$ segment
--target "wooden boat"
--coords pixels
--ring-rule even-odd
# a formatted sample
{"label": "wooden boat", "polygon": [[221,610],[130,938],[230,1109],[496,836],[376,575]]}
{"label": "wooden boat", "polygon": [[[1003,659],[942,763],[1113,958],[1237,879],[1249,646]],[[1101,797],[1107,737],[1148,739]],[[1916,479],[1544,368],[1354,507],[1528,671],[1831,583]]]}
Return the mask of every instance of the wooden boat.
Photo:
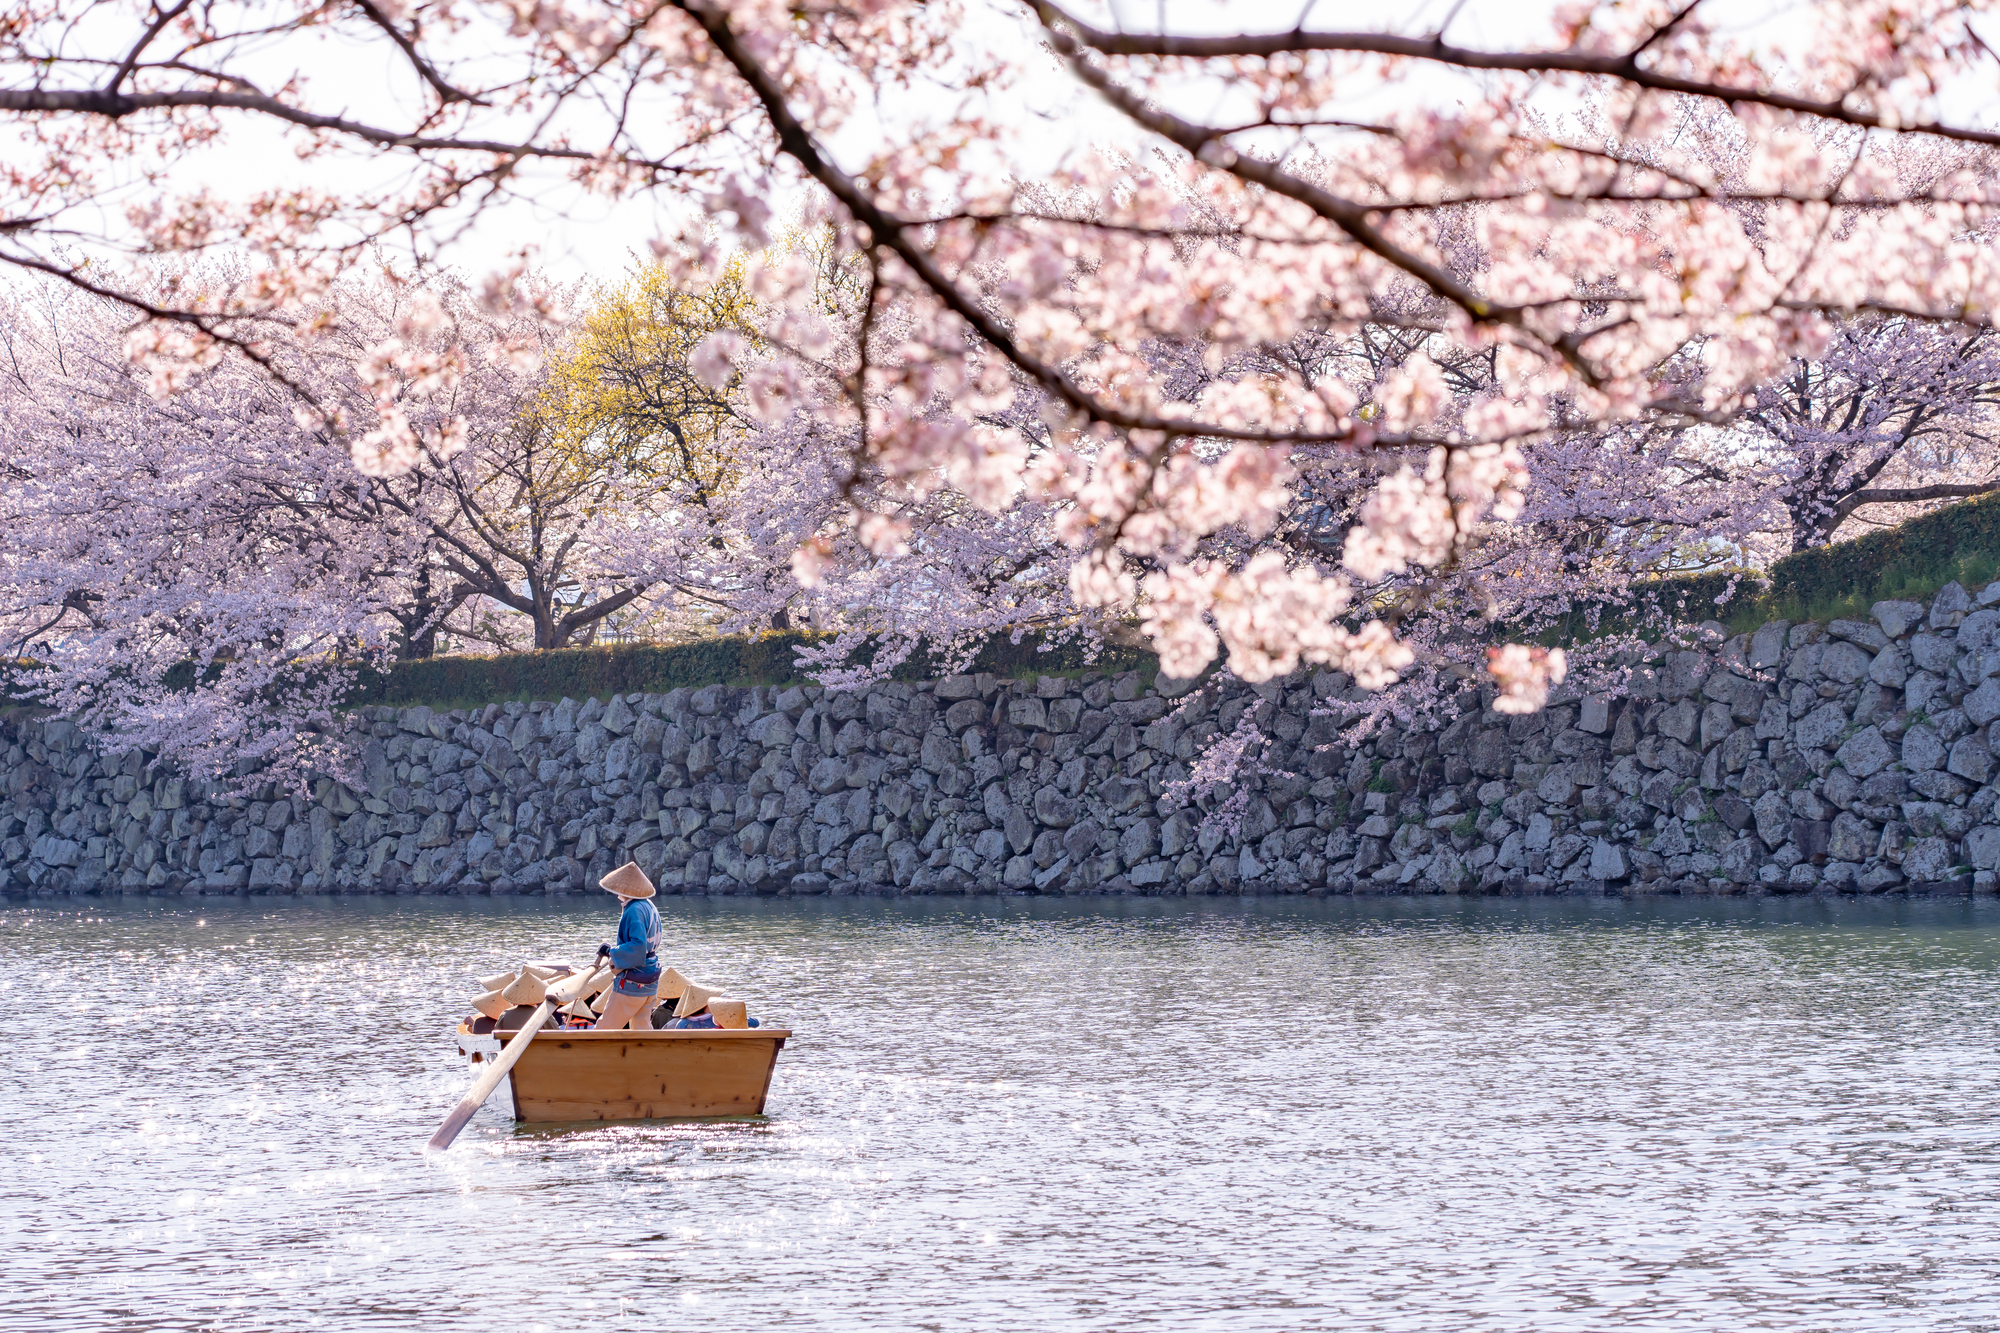
{"label": "wooden boat", "polygon": [[[517,1122],[551,1122],[762,1115],[777,1056],[791,1032],[779,1028],[668,1030],[544,1030],[536,1033],[508,1075]],[[496,1054],[516,1035],[503,1023],[500,1030],[480,1033],[467,1023],[459,1026],[460,1048],[478,1061]]]}

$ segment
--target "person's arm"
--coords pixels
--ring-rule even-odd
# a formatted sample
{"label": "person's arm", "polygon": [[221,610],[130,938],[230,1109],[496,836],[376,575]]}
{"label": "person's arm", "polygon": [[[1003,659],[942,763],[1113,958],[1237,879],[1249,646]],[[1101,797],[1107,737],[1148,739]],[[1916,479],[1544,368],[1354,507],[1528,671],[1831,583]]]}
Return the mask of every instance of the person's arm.
{"label": "person's arm", "polygon": [[642,966],[649,952],[648,943],[638,911],[640,904],[635,902],[626,907],[621,917],[617,944],[609,951],[612,967],[621,970]]}

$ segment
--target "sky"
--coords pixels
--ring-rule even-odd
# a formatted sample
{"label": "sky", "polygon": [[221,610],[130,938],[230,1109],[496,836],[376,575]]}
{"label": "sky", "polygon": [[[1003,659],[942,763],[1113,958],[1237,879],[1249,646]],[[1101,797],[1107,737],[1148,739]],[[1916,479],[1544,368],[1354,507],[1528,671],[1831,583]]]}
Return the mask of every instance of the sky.
{"label": "sky", "polygon": [[[646,195],[614,201],[591,195],[543,169],[537,188],[482,217],[450,247],[451,262],[469,273],[503,267],[522,247],[533,247],[535,264],[560,280],[612,279],[684,215],[688,202]],[[1021,174],[1038,174],[1069,153],[1094,147],[1138,147],[1144,137],[1078,85],[1038,48],[1038,32],[1021,7],[1006,0],[963,0],[967,18],[959,33],[972,55],[1014,55],[1024,74],[997,104],[999,118],[1018,133],[1006,151]],[[395,163],[368,154],[338,154],[301,164],[282,130],[268,121],[236,119],[215,147],[180,162],[166,183],[175,192],[207,191],[225,199],[241,198],[288,180],[361,197],[391,195],[403,179]],[[254,67],[264,86],[277,86],[296,71],[305,75],[313,107],[381,124],[401,125],[418,102],[416,83],[385,44],[364,46],[330,35],[294,38],[263,53]],[[1230,4],[1126,0],[1078,6],[1080,14],[1107,26],[1155,27],[1162,18],[1177,32],[1290,27],[1297,11],[1278,12],[1268,3]],[[1475,44],[1528,41],[1547,31],[1542,0],[1465,0],[1450,21],[1453,39]],[[1428,32],[1454,8],[1447,1],[1332,3],[1321,0],[1312,7],[1312,25]],[[830,142],[836,156],[852,166],[864,161],[878,140],[879,124],[865,108]],[[119,210],[138,192],[114,197],[94,218],[94,227],[115,233],[124,226]],[[923,101],[889,93],[881,104],[885,119],[922,113]],[[1402,93],[1412,100],[1423,96],[1421,71]],[[454,50],[477,49],[476,31],[455,41]]]}

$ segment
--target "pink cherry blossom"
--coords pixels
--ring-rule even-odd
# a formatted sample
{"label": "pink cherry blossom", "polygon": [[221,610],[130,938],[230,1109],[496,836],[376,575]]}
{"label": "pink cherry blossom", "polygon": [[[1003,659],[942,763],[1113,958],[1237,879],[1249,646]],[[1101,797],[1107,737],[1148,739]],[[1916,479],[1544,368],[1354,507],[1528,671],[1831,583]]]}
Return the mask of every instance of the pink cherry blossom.
{"label": "pink cherry blossom", "polygon": [[[1939,0],[1807,0],[1774,44],[1697,6],[1577,0],[1510,47],[1410,25],[1343,30],[1324,15],[1240,32],[1112,26],[1051,0],[1006,0],[979,24],[941,3],[580,5],[559,0],[462,0],[273,12],[233,0],[168,14],[125,0],[23,0],[0,26],[0,105],[22,142],[1,180],[0,264],[93,302],[88,342],[133,371],[36,351],[9,427],[27,473],[20,606],[85,638],[157,635],[161,657],[201,641],[201,576],[294,609],[237,616],[225,675],[373,650],[389,610],[354,587],[416,582],[450,524],[409,499],[379,545],[276,519],[301,496],[393,497],[475,474],[573,313],[522,246],[457,297],[439,275],[506,206],[591,196],[665,225],[654,250],[680,282],[741,262],[756,309],[696,349],[698,376],[733,392],[730,476],[666,493],[612,476],[576,540],[598,582],[578,597],[680,633],[806,623],[895,652],[1032,629],[1099,642],[1140,625],[1173,675],[1195,675],[1219,657],[1253,680],[1325,664],[1417,711],[1450,707],[1467,672],[1487,671],[1509,709],[1536,706],[1567,663],[1515,645],[1484,661],[1496,624],[1535,629],[1629,605],[1662,572],[1754,564],[1857,522],[1989,488],[1990,326],[2000,298],[1991,131],[1947,111],[1990,101],[1995,67],[1971,7]],[[133,571],[63,589],[58,552],[89,566],[88,500],[58,480],[80,433],[150,477],[170,510],[220,514],[254,452],[276,564],[173,575],[174,607]],[[208,154],[246,154],[276,132],[296,161],[359,158],[369,187],[260,180],[239,198],[200,178]],[[1018,89],[1052,61],[1076,99],[1118,118],[1122,141],[1093,145],[1055,109],[1024,122]],[[329,40],[395,70],[409,93],[373,101],[312,74]],[[561,639],[552,591],[526,595],[458,553],[467,586]],[[137,489],[113,487],[136,548],[179,551]],[[111,385],[96,409],[65,406],[48,385]],[[1577,650],[1578,676],[1615,667],[1626,642]]]}

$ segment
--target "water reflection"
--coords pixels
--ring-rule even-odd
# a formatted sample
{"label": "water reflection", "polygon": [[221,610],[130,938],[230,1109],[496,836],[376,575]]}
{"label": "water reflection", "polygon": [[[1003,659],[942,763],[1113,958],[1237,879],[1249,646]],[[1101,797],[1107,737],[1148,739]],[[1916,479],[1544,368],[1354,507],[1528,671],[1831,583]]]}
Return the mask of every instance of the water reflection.
{"label": "water reflection", "polygon": [[230,902],[0,908],[10,1134],[0,1193],[0,1327],[106,1329],[1041,1328],[1989,1328],[2000,1322],[1994,1291],[2000,911],[1988,903],[1790,901],[1723,904],[1381,900],[1342,903],[664,902],[671,962],[749,997],[759,1018],[793,1028],[762,1121],[515,1127],[498,1097],[446,1156],[416,1151],[471,1078],[446,1036],[475,977],[527,956],[586,957],[614,925],[609,905],[405,900]]}

